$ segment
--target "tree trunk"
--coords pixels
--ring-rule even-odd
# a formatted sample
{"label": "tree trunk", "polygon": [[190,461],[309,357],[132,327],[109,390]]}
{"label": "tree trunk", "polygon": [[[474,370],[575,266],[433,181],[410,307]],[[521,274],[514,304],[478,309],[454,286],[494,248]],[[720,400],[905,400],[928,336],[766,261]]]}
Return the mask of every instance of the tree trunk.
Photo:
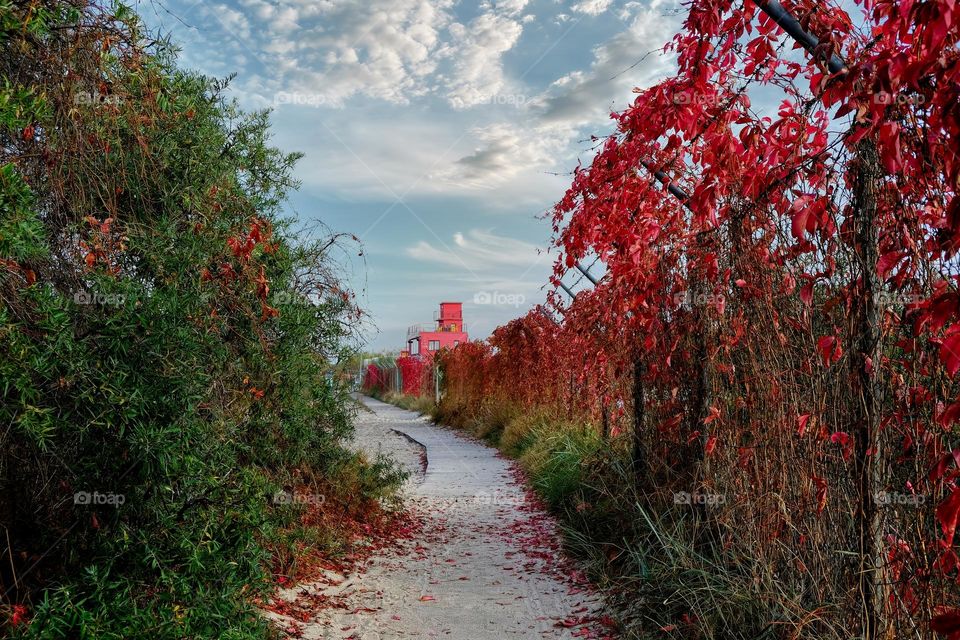
{"label": "tree trunk", "polygon": [[880,322],[879,296],[882,287],[875,269],[878,257],[878,236],[875,217],[877,208],[876,187],[880,172],[876,148],[872,140],[865,139],[859,143],[856,151],[853,214],[856,254],[860,289],[855,298],[858,312],[854,315],[853,348],[851,363],[854,395],[853,420],[855,447],[854,469],[859,501],[857,511],[859,566],[858,588],[862,601],[862,624],[864,640],[876,640],[890,635],[882,629],[883,611],[888,595],[883,574],[883,540],[876,496],[885,487],[882,460],[884,452],[879,442],[879,391],[874,371],[879,364]]}

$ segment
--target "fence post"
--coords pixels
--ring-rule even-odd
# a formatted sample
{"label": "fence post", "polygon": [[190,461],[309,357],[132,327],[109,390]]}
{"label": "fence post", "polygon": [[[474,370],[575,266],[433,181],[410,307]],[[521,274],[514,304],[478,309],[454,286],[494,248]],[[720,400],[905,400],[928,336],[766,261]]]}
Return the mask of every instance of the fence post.
{"label": "fence post", "polygon": [[879,401],[875,368],[879,366],[880,310],[877,303],[881,285],[876,270],[878,255],[878,233],[875,220],[877,205],[876,185],[881,175],[876,147],[872,139],[866,138],[857,144],[854,158],[853,213],[855,263],[859,277],[859,291],[853,296],[857,312],[853,329],[854,352],[850,361],[854,386],[852,425],[854,434],[854,467],[858,493],[857,519],[860,562],[859,591],[863,600],[863,638],[873,640],[881,637],[880,627],[888,589],[883,578],[883,538],[875,494],[884,489],[883,450],[879,442]]}
{"label": "fence post", "polygon": [[643,382],[643,377],[645,370],[641,356],[638,354],[634,356],[632,382],[633,424],[632,461],[635,483],[638,489],[642,481],[646,476],[647,468],[646,452],[643,442],[644,431],[645,397]]}

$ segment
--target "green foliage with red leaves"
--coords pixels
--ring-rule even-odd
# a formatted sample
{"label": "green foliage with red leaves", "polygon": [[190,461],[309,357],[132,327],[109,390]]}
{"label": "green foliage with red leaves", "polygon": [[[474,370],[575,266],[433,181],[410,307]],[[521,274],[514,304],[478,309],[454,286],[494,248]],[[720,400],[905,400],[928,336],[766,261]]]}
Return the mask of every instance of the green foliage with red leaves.
{"label": "green foliage with red leaves", "polygon": [[270,569],[291,563],[303,528],[328,529],[329,520],[304,520],[304,505],[274,499],[278,491],[327,495],[331,509],[359,519],[380,509],[379,499],[395,486],[396,475],[382,465],[371,467],[339,446],[351,428],[352,402],[344,389],[327,381],[331,363],[343,357],[359,314],[328,253],[341,238],[299,236],[279,214],[297,157],[269,147],[267,113],[244,113],[224,97],[226,84],[179,70],[163,44],[147,45],[137,16],[124,6],[42,0],[18,5],[0,3],[0,288],[0,418],[5,426],[0,451],[0,524],[4,526],[0,611],[5,633],[26,638],[216,637],[263,638],[270,632],[252,601],[274,587]]}

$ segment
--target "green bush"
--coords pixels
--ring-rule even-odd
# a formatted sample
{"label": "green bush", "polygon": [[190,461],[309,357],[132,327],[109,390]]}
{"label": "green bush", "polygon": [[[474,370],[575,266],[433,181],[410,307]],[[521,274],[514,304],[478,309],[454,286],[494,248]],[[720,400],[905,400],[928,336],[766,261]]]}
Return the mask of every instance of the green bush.
{"label": "green bush", "polygon": [[[330,364],[340,358],[356,311],[327,255],[337,238],[295,233],[280,213],[297,157],[270,147],[267,113],[244,113],[224,97],[226,83],[179,70],[168,45],[148,41],[136,15],[126,7],[43,0],[20,6],[0,2],[0,319],[0,420],[5,426],[0,454],[0,520],[9,539],[3,570],[4,607],[28,606],[33,621],[8,631],[30,638],[262,638],[269,632],[251,602],[270,588],[272,558],[300,520],[303,509],[272,503],[280,488],[334,491],[348,481],[350,499],[369,508],[396,484],[390,469],[364,466],[338,444],[350,432],[352,405],[345,390],[327,381]],[[76,99],[106,93],[111,100]]]}
{"label": "green bush", "polygon": [[543,425],[529,436],[529,444],[520,457],[521,465],[530,473],[534,486],[552,508],[561,509],[582,501],[581,488],[588,472],[587,465],[596,455],[602,446],[602,441],[595,431],[582,426],[561,423],[553,425]]}
{"label": "green bush", "polygon": [[416,412],[425,415],[432,416],[435,410],[435,404],[433,398],[429,396],[419,396],[394,392],[388,392],[378,399],[407,410]]}

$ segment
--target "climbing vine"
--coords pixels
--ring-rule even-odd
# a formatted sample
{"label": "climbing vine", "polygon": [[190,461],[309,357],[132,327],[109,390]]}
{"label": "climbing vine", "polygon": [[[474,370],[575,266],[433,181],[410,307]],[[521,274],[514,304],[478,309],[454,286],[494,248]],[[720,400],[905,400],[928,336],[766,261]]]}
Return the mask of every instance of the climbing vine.
{"label": "climbing vine", "polygon": [[568,301],[559,298],[494,332],[488,352],[464,346],[446,358],[448,404],[479,402],[483,394],[509,404],[555,406],[596,424],[613,440],[628,436],[638,488],[646,504],[665,504],[676,491],[726,496],[724,502],[693,511],[716,546],[735,549],[778,571],[801,608],[790,615],[799,633],[821,638],[840,621],[845,637],[960,636],[955,535],[960,512],[960,457],[955,430],[960,419],[960,304],[957,257],[960,246],[960,51],[960,16],[953,1],[860,1],[844,4],[786,1],[783,6],[812,39],[803,47],[785,34],[765,1],[693,0],[681,32],[665,47],[677,60],[677,74],[638,92],[633,104],[613,116],[618,130],[602,142],[589,166],[579,167],[552,215],[557,250],[554,283],[581,261],[598,258],[605,272],[597,287]]}

